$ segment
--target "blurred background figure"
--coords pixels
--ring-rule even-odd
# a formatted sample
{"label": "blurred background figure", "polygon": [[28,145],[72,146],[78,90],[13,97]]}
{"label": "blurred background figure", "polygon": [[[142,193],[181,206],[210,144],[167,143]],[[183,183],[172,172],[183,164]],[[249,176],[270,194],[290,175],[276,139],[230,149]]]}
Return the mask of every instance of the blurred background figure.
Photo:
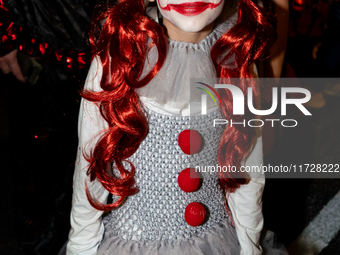
{"label": "blurred background figure", "polygon": [[[291,54],[295,54],[297,49],[302,49],[299,53],[299,59],[294,55],[288,55],[289,62],[295,63],[293,67],[299,77],[340,77],[340,5],[339,1],[333,0],[292,0],[291,13],[291,25],[290,30]],[[320,108],[324,107],[326,102],[324,94],[335,96],[340,96],[340,84],[324,84],[322,85],[312,85],[308,87],[311,91],[312,95],[312,99],[305,105],[312,108]]]}
{"label": "blurred background figure", "polygon": [[[80,86],[85,79],[90,55],[86,47],[86,31],[88,31],[95,2],[91,0],[36,1],[30,0],[0,0],[0,69],[0,81],[2,105],[7,110],[8,136],[1,140],[3,155],[2,177],[5,181],[1,191],[4,200],[8,202],[5,210],[1,210],[1,218],[13,219],[3,223],[5,228],[17,236],[17,243],[12,241],[10,233],[4,237],[8,241],[2,254],[16,254],[15,250],[30,254],[55,254],[66,239],[69,231],[69,217],[72,189],[73,166],[77,149],[77,122]],[[13,205],[9,210],[8,205]]]}
{"label": "blurred background figure", "polygon": [[[339,214],[340,201],[339,197],[340,179],[294,179],[267,179],[263,200],[263,207],[265,226],[277,233],[277,237],[285,244],[291,254],[307,255],[316,254],[340,254],[340,235]],[[337,84],[328,84],[319,81],[314,84],[305,86],[312,92],[312,98],[306,105],[312,113],[312,117],[303,116],[293,108],[288,110],[289,116],[282,117],[296,119],[299,123],[296,128],[279,128],[275,133],[272,149],[265,159],[265,164],[277,165],[306,164],[340,164],[340,138],[337,128],[340,124],[339,101],[338,97],[328,95],[336,95]],[[297,77],[301,78],[308,77],[322,78],[329,77],[339,77],[336,71],[339,64],[338,55],[340,47],[336,46],[339,35],[339,22],[338,1],[290,0],[289,17],[288,40],[285,61],[291,65]],[[284,77],[295,77],[285,73]],[[293,88],[297,84],[289,84]]]}

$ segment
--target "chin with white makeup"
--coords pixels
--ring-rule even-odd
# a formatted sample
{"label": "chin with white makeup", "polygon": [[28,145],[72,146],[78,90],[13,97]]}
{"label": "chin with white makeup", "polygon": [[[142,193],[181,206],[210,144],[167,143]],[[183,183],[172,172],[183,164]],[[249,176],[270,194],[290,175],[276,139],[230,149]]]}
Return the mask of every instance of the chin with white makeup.
{"label": "chin with white makeup", "polygon": [[186,0],[157,0],[158,8],[164,19],[168,21],[175,26],[185,32],[190,33],[195,33],[199,32],[203,30],[208,26],[212,24],[219,16],[223,10],[224,0],[204,0],[200,1]]}

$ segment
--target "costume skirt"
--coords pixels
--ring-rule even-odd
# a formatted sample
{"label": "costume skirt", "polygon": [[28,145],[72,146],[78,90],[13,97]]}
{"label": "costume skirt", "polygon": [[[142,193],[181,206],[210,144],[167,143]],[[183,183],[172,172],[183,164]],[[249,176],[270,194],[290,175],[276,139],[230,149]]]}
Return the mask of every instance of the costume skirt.
{"label": "costume skirt", "polygon": [[[101,243],[97,252],[97,255],[166,255],[176,255],[180,254],[191,255],[240,255],[240,247],[235,229],[231,224],[229,220],[223,223],[217,224],[212,228],[196,236],[189,238],[173,240],[151,241],[148,242],[144,241],[125,240],[113,233],[107,218],[109,217],[104,218],[105,232]],[[263,255],[288,255],[288,253],[282,244],[276,243],[275,238],[275,234],[271,231],[265,229],[262,233],[261,241],[261,245],[263,249]],[[65,255],[67,242],[65,244],[57,255]]]}

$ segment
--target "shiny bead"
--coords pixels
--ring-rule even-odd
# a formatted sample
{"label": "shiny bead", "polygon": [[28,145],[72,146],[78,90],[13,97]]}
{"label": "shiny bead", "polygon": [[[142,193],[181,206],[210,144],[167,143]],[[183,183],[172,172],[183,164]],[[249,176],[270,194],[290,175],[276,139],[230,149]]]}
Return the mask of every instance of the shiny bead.
{"label": "shiny bead", "polygon": [[190,226],[194,226],[195,227],[201,225],[204,221],[206,217],[206,211],[204,207],[201,203],[197,202],[193,202],[188,205],[185,210],[185,220]]}
{"label": "shiny bead", "polygon": [[195,130],[185,130],[181,132],[178,137],[178,143],[182,151],[186,154],[190,155],[198,153],[201,148],[202,144],[202,139],[199,133]]}
{"label": "shiny bead", "polygon": [[185,192],[193,192],[197,190],[199,186],[200,182],[200,176],[198,172],[196,172],[194,168],[188,168],[181,171],[178,177],[178,184],[181,189]]}

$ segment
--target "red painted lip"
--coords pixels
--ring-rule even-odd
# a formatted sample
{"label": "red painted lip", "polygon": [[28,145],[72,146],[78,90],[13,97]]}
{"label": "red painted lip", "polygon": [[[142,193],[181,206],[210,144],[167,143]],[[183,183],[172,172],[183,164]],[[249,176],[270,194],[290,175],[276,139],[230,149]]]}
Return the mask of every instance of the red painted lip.
{"label": "red painted lip", "polygon": [[185,3],[177,5],[171,5],[171,9],[172,9],[181,14],[187,16],[195,16],[201,13],[207,9],[208,7],[209,9],[209,5],[208,3],[198,2],[195,2],[191,3]]}
{"label": "red painted lip", "polygon": [[180,4],[169,4],[164,7],[160,6],[159,0],[158,0],[158,4],[160,7],[162,9],[166,11],[174,10],[175,11],[183,15],[188,16],[195,16],[201,13],[207,9],[209,9],[207,8],[213,9],[220,5],[222,2],[222,0],[218,3],[216,4],[212,3],[198,2],[188,2]]}

